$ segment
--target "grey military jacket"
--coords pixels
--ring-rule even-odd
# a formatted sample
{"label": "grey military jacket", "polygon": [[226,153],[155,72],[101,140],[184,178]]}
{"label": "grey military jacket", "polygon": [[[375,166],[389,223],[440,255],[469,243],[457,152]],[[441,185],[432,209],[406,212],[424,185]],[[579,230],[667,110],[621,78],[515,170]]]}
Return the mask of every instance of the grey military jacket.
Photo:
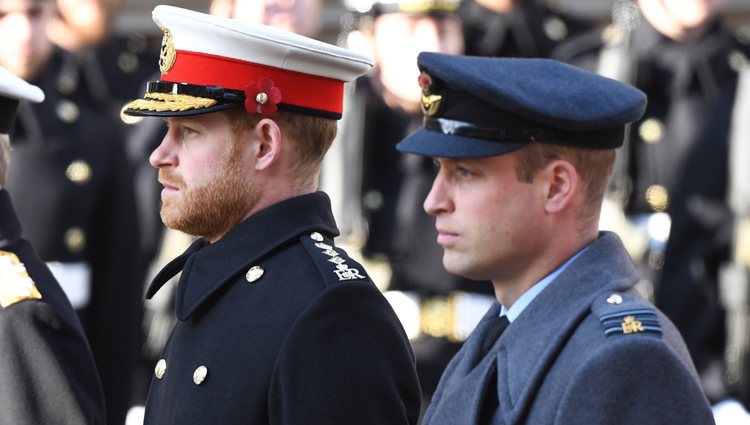
{"label": "grey military jacket", "polygon": [[493,306],[445,371],[423,422],[427,425],[605,424],[609,425],[626,424],[714,424],[712,414],[683,341],[670,321],[652,305],[638,297],[632,289],[639,277],[617,235],[605,232],[543,291],[532,302],[508,327],[484,358],[479,358],[479,349],[490,318],[499,315],[500,304]]}

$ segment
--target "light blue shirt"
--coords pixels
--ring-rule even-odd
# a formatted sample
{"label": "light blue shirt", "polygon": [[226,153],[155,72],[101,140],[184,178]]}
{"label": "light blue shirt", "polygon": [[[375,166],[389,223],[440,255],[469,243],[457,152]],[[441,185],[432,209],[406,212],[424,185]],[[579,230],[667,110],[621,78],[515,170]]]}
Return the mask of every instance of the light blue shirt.
{"label": "light blue shirt", "polygon": [[501,305],[500,316],[506,315],[511,324],[533,300],[548,286],[577,258],[589,247],[586,246],[551,273],[530,288],[508,309],[505,306]]}

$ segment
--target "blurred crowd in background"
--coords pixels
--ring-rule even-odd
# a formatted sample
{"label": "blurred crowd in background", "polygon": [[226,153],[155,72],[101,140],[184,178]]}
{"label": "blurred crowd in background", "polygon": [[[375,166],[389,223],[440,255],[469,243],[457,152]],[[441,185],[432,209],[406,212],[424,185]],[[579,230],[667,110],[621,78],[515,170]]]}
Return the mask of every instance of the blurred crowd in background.
{"label": "blurred crowd in background", "polygon": [[[553,58],[634,84],[647,94],[649,102],[644,118],[630,128],[624,148],[620,150],[602,216],[602,228],[614,230],[623,238],[643,278],[638,288],[664,311],[683,333],[710,401],[717,405],[730,398],[750,408],[750,307],[748,271],[750,259],[750,0],[619,0],[592,3],[603,13],[583,13],[565,2],[535,0],[301,0],[215,0],[211,2],[164,2],[218,15],[271,25],[368,53],[376,63],[373,71],[349,87],[340,134],[324,164],[320,186],[331,195],[341,234],[339,244],[358,255],[394,307],[414,346],[426,406],[443,370],[494,298],[490,285],[453,276],[443,270],[433,219],[421,208],[434,176],[433,161],[396,152],[394,145],[422,123],[416,56],[421,51],[487,56]],[[111,425],[124,424],[130,408],[143,404],[152,369],[174,321],[171,297],[163,292],[145,304],[142,293],[153,272],[183,251],[191,237],[164,228],[159,217],[159,184],[147,158],[167,129],[160,119],[125,125],[120,119],[121,105],[143,94],[146,81],[157,80],[161,34],[150,20],[151,2],[119,0],[0,0],[0,64],[46,91],[47,100],[39,105],[22,104],[13,138],[14,157],[7,184],[27,236],[52,269],[82,319],[101,373]]]}

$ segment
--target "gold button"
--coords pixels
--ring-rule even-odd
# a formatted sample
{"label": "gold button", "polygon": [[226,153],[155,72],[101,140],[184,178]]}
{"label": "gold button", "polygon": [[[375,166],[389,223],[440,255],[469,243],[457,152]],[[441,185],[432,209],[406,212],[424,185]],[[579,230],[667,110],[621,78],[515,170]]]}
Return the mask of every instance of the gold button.
{"label": "gold button", "polygon": [[563,20],[557,17],[549,17],[544,20],[543,25],[543,30],[545,34],[550,40],[554,41],[559,42],[566,38],[568,33],[567,27]]}
{"label": "gold button", "polygon": [[161,380],[166,372],[167,364],[165,359],[160,359],[157,363],[154,370],[155,376],[157,379]]}
{"label": "gold button", "polygon": [[649,118],[641,123],[639,130],[639,134],[642,140],[648,144],[652,144],[657,143],[663,139],[664,133],[664,127],[663,123],[659,120],[654,118]]}
{"label": "gold button", "polygon": [[736,72],[740,72],[744,67],[750,64],[750,59],[745,54],[738,50],[735,49],[730,52],[727,59],[730,66],[732,70]]}
{"label": "gold button", "polygon": [[324,240],[323,236],[318,232],[314,232],[309,236],[314,240],[320,242]]}
{"label": "gold button", "polygon": [[619,44],[624,41],[625,35],[623,31],[615,25],[611,24],[606,27],[603,31],[601,37],[603,43],[608,47],[614,46]]}
{"label": "gold button", "polygon": [[61,100],[57,105],[56,109],[56,113],[59,119],[64,122],[69,124],[74,122],[78,120],[80,113],[78,106],[70,100]]}
{"label": "gold button", "polygon": [[251,283],[255,282],[256,281],[264,274],[264,270],[262,267],[258,266],[254,266],[249,269],[246,274],[246,280]]}
{"label": "gold button", "polygon": [[621,295],[617,294],[613,294],[608,297],[606,301],[611,304],[618,305],[622,303],[623,299]]}
{"label": "gold button", "polygon": [[658,185],[651,185],[647,190],[645,196],[646,200],[651,208],[655,211],[660,212],[666,211],[669,205],[669,195],[667,190],[664,186]]}
{"label": "gold button", "polygon": [[70,181],[79,185],[82,185],[90,181],[92,173],[90,165],[86,161],[78,159],[70,163],[65,172],[66,176]]}
{"label": "gold button", "polygon": [[123,52],[118,55],[117,61],[118,67],[123,73],[129,74],[135,72],[139,65],[138,55],[130,52]]}
{"label": "gold button", "polygon": [[79,227],[72,227],[65,232],[64,237],[64,242],[69,252],[74,253],[78,253],[82,251],[85,247],[86,243],[86,236],[84,231]]}
{"label": "gold button", "polygon": [[207,378],[208,370],[205,366],[199,366],[195,371],[193,375],[193,380],[196,385],[201,385],[205,380]]}

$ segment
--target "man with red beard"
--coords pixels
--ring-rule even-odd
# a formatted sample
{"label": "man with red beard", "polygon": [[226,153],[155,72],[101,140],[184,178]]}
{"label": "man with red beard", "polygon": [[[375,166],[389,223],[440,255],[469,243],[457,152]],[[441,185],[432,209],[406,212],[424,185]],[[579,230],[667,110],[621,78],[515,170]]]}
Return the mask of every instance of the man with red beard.
{"label": "man with red beard", "polygon": [[316,191],[320,164],[336,133],[336,120],[342,116],[343,84],[363,74],[372,66],[369,58],[279,29],[217,17],[168,6],[157,6],[152,15],[164,33],[160,64],[161,80],[149,83],[145,96],[124,106],[123,117],[160,116],[170,129],[150,158],[163,186],[161,216],[166,226],[201,237],[157,275],[147,292],[149,298],[173,276],[182,271],[174,304],[178,321],[156,365],[146,405],[145,424],[414,424],[418,415],[420,395],[410,344],[392,310],[360,265],[335,246],[333,239],[338,233],[326,194]]}

